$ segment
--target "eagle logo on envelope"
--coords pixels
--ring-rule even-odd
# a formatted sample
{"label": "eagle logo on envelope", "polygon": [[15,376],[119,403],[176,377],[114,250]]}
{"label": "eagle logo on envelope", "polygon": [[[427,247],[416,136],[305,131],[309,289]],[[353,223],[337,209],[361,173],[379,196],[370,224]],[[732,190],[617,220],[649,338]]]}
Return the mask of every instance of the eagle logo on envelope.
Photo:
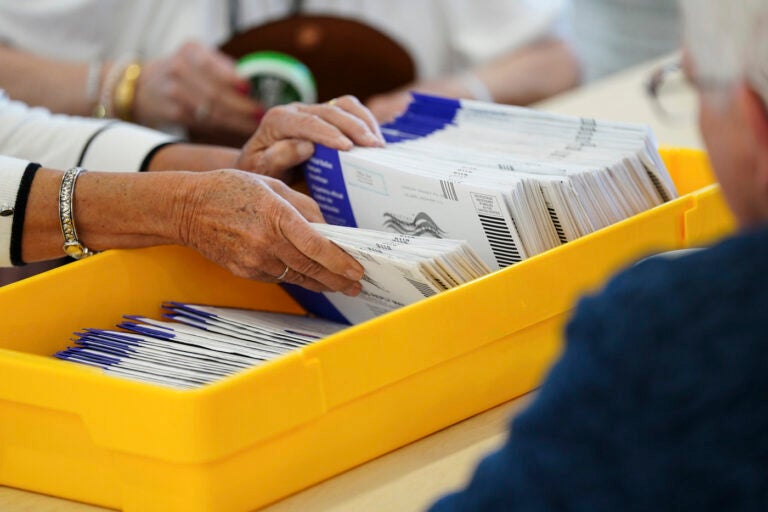
{"label": "eagle logo on envelope", "polygon": [[384,227],[399,233],[414,236],[431,236],[435,238],[443,238],[446,234],[428,214],[424,212],[420,212],[413,217],[413,220],[408,220],[403,216],[392,213],[386,212],[383,215],[385,220],[383,224]]}

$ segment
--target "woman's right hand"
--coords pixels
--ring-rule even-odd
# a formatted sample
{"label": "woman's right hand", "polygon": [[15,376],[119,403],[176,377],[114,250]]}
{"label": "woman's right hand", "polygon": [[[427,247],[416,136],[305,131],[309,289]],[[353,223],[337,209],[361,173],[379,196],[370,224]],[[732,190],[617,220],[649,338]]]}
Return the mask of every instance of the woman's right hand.
{"label": "woman's right hand", "polygon": [[360,290],[359,280],[363,277],[363,268],[356,260],[313,229],[308,222],[323,222],[318,205],[311,198],[292,189],[279,180],[237,170],[221,170],[202,173],[188,174],[194,183],[186,197],[187,201],[176,208],[180,242],[195,249],[209,259],[230,270],[235,275],[273,283],[288,269],[281,281],[296,284],[315,291],[340,291],[348,295],[357,295]]}
{"label": "woman's right hand", "polygon": [[[244,171],[227,169],[205,172],[84,172],[76,181],[73,208],[79,241],[91,250],[128,249],[169,244],[188,246],[238,276],[269,282],[289,282],[316,291],[339,291],[352,296],[359,294],[363,267],[352,257],[313,229],[309,222],[323,222],[319,207],[311,198],[292,189],[279,180]],[[21,242],[23,261],[30,262],[62,256],[62,238],[58,207],[59,190],[63,172],[42,167],[37,173],[30,189]]]}

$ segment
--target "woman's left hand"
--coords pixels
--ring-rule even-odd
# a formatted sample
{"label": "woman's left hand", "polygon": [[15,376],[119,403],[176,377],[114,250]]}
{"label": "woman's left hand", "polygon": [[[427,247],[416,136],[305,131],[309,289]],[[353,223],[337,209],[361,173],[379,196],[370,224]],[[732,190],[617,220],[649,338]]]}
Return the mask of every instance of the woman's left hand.
{"label": "woman's left hand", "polygon": [[270,177],[282,178],[288,170],[308,159],[314,151],[313,143],[318,143],[339,150],[349,150],[355,145],[371,147],[381,147],[385,143],[377,122],[369,110],[356,97],[347,95],[326,103],[310,105],[297,103],[274,107],[267,111],[257,131],[244,146],[235,164],[236,168],[248,170]]}

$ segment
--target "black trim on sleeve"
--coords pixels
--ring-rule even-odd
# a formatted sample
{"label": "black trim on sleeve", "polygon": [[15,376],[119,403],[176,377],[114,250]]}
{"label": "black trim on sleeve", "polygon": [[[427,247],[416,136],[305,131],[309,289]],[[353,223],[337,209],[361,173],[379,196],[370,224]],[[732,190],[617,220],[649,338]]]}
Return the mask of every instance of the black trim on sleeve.
{"label": "black trim on sleeve", "polygon": [[162,143],[158,145],[151,150],[149,152],[142,161],[138,172],[143,172],[147,171],[152,160],[158,151],[170,145],[177,144],[183,141],[179,140],[175,140]]}
{"label": "black trim on sleeve", "polygon": [[17,266],[26,264],[22,259],[22,235],[28,198],[32,183],[37,171],[42,165],[35,163],[29,163],[22,176],[17,194],[14,210],[14,217],[12,223],[12,227],[10,243],[10,258],[12,265]]}
{"label": "black trim on sleeve", "polygon": [[95,139],[102,133],[108,129],[116,125],[119,121],[115,120],[106,124],[102,126],[92,134],[86,142],[77,161],[76,166],[82,166],[88,150]]}

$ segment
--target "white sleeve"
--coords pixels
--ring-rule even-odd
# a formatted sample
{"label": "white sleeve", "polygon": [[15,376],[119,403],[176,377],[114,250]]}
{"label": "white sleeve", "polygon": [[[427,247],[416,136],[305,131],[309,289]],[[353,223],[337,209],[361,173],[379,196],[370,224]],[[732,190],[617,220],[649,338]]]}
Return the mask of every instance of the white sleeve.
{"label": "white sleeve", "polygon": [[99,171],[138,171],[147,155],[160,145],[175,140],[170,135],[119,121],[94,119],[52,114],[44,108],[31,108],[23,103],[11,100],[0,90],[0,155],[35,161],[46,167],[64,169],[77,165]]}
{"label": "white sleeve", "polygon": [[175,139],[169,135],[126,123],[107,120],[99,120],[60,115],[54,115],[42,108],[31,108],[22,103],[11,101],[0,89],[0,267],[20,263],[20,242],[27,197],[31,183],[30,175],[24,176],[30,162],[37,162],[46,167],[63,170],[78,164],[88,169],[104,171],[138,171],[147,157],[158,147]]}
{"label": "white sleeve", "polygon": [[11,240],[13,232],[13,223],[16,213],[16,206],[19,190],[25,171],[29,165],[29,161],[7,157],[0,155],[0,267],[12,266],[11,253]]}

